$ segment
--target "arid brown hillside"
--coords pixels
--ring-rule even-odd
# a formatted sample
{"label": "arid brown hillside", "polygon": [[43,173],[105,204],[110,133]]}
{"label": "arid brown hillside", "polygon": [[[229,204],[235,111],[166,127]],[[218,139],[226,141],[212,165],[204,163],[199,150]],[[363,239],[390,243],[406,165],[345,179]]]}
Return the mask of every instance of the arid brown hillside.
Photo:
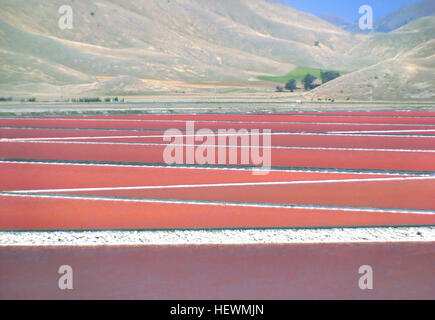
{"label": "arid brown hillside", "polygon": [[[381,37],[351,34],[315,16],[297,11],[288,6],[262,0],[137,0],[133,1],[123,0],[53,0],[49,1],[33,0],[0,0],[0,95],[20,95],[36,93],[58,96],[60,89],[66,95],[95,94],[145,94],[153,92],[166,92],[199,90],[216,83],[237,87],[268,87],[256,78],[260,75],[282,75],[299,66],[354,71],[366,68],[411,50],[430,39],[431,35],[423,34],[392,45]],[[62,30],[58,27],[59,7],[66,4],[71,5],[74,13],[73,30]]]}

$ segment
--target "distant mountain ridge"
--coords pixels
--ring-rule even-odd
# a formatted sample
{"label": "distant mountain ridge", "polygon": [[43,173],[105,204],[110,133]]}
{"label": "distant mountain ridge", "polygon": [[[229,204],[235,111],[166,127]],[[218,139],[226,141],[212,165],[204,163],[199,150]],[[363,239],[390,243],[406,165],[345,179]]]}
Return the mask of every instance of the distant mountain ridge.
{"label": "distant mountain ridge", "polygon": [[422,0],[422,1],[415,3],[409,5],[401,8],[394,12],[385,16],[374,21],[375,31],[378,32],[390,32],[399,28],[407,24],[420,18],[428,16],[435,15],[435,0]]}
{"label": "distant mountain ridge", "polygon": [[337,15],[329,14],[320,14],[322,15],[318,15],[318,17],[344,30],[351,32],[358,32],[356,28],[358,26],[357,22],[352,22],[344,18]]}
{"label": "distant mountain ridge", "polygon": [[435,0],[424,0],[405,6],[385,16],[375,19],[373,25],[374,29],[370,31],[361,31],[358,25],[358,21],[350,21],[344,18],[330,14],[319,15],[319,17],[332,24],[347,31],[355,33],[382,32],[390,32],[420,18],[427,16],[435,15]]}

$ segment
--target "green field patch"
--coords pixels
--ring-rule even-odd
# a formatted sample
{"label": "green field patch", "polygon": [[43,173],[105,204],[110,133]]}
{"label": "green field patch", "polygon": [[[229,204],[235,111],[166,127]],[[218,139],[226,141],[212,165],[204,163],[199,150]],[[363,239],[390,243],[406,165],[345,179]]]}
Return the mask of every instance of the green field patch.
{"label": "green field patch", "polygon": [[285,75],[279,76],[258,76],[258,80],[269,81],[279,83],[285,83],[291,79],[296,79],[294,80],[301,81],[308,74],[310,74],[318,78],[320,78],[322,72],[330,71],[334,71],[339,72],[341,76],[342,75],[348,73],[345,71],[343,71],[328,69],[312,68],[304,67],[297,67]]}

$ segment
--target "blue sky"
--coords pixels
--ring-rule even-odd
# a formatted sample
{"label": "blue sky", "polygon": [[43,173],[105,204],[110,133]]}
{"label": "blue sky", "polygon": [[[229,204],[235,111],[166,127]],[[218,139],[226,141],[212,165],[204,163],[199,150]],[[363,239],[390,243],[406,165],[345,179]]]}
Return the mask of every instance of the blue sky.
{"label": "blue sky", "polygon": [[401,7],[412,3],[419,2],[419,0],[280,0],[280,1],[288,4],[296,9],[317,15],[322,14],[332,14],[340,16],[354,22],[359,19],[358,11],[359,7],[366,4],[372,6],[373,10],[374,18],[381,17],[398,9]]}

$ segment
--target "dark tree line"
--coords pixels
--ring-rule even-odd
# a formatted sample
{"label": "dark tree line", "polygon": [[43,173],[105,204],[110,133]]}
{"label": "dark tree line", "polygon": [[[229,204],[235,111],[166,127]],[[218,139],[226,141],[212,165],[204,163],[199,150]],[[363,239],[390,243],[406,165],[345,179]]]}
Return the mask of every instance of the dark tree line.
{"label": "dark tree line", "polygon": [[[340,73],[335,71],[324,71],[326,72],[321,71],[320,73],[321,77],[320,76],[322,84],[324,84],[339,77],[340,77]],[[302,81],[305,90],[311,90],[321,85],[315,84],[314,81],[318,78],[310,74],[307,74]]]}
{"label": "dark tree line", "polygon": [[[303,78],[302,83],[303,85],[305,90],[311,90],[321,85],[314,83],[317,78],[309,73]],[[340,73],[335,71],[324,71],[326,72],[321,71],[320,73],[320,77],[322,84],[324,84],[339,77],[340,77]],[[290,79],[285,85],[284,87],[280,85],[277,86],[276,89],[277,92],[283,92],[284,90],[285,89],[294,92],[294,90],[298,89],[296,80],[294,79]]]}
{"label": "dark tree line", "polygon": [[284,92],[284,89],[288,90],[292,92],[297,89],[297,84],[295,79],[290,79],[285,85],[283,88],[281,85],[279,85],[276,87],[276,91],[278,92]]}
{"label": "dark tree line", "polygon": [[307,74],[302,81],[305,90],[311,90],[318,86],[320,85],[314,84],[314,82],[317,78],[314,76],[310,74]]}
{"label": "dark tree line", "polygon": [[292,92],[297,89],[296,79],[295,81],[295,79],[291,79],[286,83],[285,88],[286,89]]}
{"label": "dark tree line", "polygon": [[322,84],[326,83],[327,82],[335,79],[339,77],[340,77],[340,73],[335,71],[327,71],[325,72],[321,72],[321,76]]}

